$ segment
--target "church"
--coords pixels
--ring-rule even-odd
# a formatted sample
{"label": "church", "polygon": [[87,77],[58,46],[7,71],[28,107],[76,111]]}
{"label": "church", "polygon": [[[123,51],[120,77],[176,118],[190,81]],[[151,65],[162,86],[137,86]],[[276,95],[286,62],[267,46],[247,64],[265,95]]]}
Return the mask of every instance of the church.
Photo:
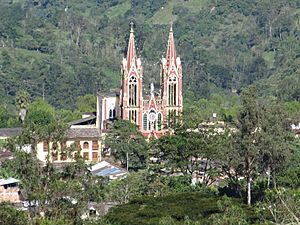
{"label": "church", "polygon": [[147,139],[152,138],[160,138],[166,130],[165,128],[168,123],[168,119],[172,116],[179,115],[182,110],[183,105],[182,92],[182,67],[180,57],[177,57],[172,26],[170,28],[167,46],[166,58],[161,58],[160,63],[160,89],[156,92],[153,83],[149,95],[144,95],[143,90],[143,67],[141,59],[137,57],[135,45],[135,38],[132,24],[130,33],[126,58],[123,58],[121,65],[121,89],[113,90],[107,93],[99,93],[97,96],[97,111],[102,113],[97,113],[99,125],[102,134],[106,133],[109,124],[116,118],[121,118],[125,120],[129,120],[137,125],[139,129]]}
{"label": "church", "polygon": [[[63,149],[63,147],[69,147],[74,144],[81,149],[80,154],[86,162],[95,163],[102,161],[103,137],[108,131],[109,125],[117,118],[128,120],[136,124],[146,139],[155,139],[160,137],[166,132],[169,119],[181,113],[183,100],[182,97],[182,67],[180,59],[176,53],[175,44],[172,27],[170,28],[167,46],[166,58],[161,58],[160,81],[160,89],[155,91],[154,85],[151,83],[150,94],[144,96],[143,89],[143,68],[141,59],[137,57],[133,27],[131,27],[126,58],[123,58],[121,65],[121,88],[102,93],[97,93],[97,108],[96,112],[83,114],[81,119],[69,123],[69,128],[67,132],[67,140],[63,143],[48,143],[47,141],[39,142],[36,147],[37,153],[37,158],[42,162],[46,162],[50,153],[49,160],[58,164],[63,163],[72,162],[74,158],[70,158]],[[0,139],[6,139],[10,137],[18,136],[21,132],[21,128],[6,128],[0,130]]]}

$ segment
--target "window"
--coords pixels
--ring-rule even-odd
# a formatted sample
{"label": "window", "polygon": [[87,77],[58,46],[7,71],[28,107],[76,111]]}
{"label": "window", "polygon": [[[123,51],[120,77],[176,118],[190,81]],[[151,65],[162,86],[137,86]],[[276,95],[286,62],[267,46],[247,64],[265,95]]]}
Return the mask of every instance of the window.
{"label": "window", "polygon": [[62,152],[61,155],[61,160],[63,161],[67,160],[67,154],[64,152]]}
{"label": "window", "polygon": [[129,106],[137,106],[137,78],[135,76],[131,76],[129,80]]}
{"label": "window", "polygon": [[129,118],[129,122],[130,121],[133,123],[137,123],[137,111],[135,110],[129,110],[129,116],[128,114]]}
{"label": "window", "polygon": [[81,149],[80,141],[75,141],[75,145],[76,147]]}
{"label": "window", "polygon": [[89,143],[88,142],[84,142],[83,145],[83,149],[89,149]]}
{"label": "window", "polygon": [[89,152],[84,152],[83,155],[83,159],[85,160],[89,160]]}
{"label": "window", "polygon": [[49,144],[48,141],[44,141],[43,144],[43,150],[44,152],[48,152],[49,148]]}
{"label": "window", "polygon": [[52,147],[53,150],[57,150],[58,148],[58,143],[57,142],[53,142]]}
{"label": "window", "polygon": [[98,160],[98,152],[92,152],[92,160],[93,162],[97,162]]}
{"label": "window", "polygon": [[162,127],[162,117],[161,113],[158,113],[157,122],[157,130],[160,131]]}
{"label": "window", "polygon": [[169,110],[168,113],[168,124],[172,124],[176,122],[176,119],[177,113],[176,109],[171,109],[173,110]]}
{"label": "window", "polygon": [[61,149],[63,149],[67,148],[67,146],[66,141],[63,141],[59,144],[61,145]]}
{"label": "window", "polygon": [[168,105],[171,106],[176,106],[177,104],[177,81],[176,76],[170,76],[168,82]]}
{"label": "window", "polygon": [[99,148],[98,141],[97,140],[93,140],[92,143],[92,149],[94,150],[98,150]]}
{"label": "window", "polygon": [[116,118],[116,109],[114,108],[112,109],[110,109],[109,112],[109,119],[113,119]]}
{"label": "window", "polygon": [[54,161],[58,160],[58,152],[52,152],[52,160]]}
{"label": "window", "polygon": [[143,117],[143,130],[145,130],[146,132],[147,128],[147,114],[144,114]]}

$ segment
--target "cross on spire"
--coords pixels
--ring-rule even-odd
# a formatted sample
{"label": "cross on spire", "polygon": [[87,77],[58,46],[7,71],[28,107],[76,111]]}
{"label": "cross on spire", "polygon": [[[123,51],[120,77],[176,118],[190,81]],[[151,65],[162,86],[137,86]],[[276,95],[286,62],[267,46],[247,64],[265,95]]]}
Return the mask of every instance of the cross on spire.
{"label": "cross on spire", "polygon": [[133,33],[133,29],[134,23],[132,20],[130,23],[130,28],[131,28],[130,32]]}
{"label": "cross on spire", "polygon": [[174,32],[173,31],[172,25],[173,27],[173,21],[171,19],[170,24],[170,32]]}

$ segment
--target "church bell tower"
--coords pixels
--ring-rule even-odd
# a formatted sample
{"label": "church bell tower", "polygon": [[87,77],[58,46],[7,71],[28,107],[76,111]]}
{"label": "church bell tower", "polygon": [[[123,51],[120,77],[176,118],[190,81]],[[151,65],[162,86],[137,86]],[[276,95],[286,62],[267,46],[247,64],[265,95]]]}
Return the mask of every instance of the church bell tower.
{"label": "church bell tower", "polygon": [[166,58],[161,58],[161,73],[160,77],[161,87],[161,94],[162,102],[164,110],[164,118],[169,118],[167,117],[179,115],[182,111],[182,107],[183,103],[182,98],[182,67],[180,57],[177,57],[176,52],[172,26],[170,27],[168,42]]}
{"label": "church bell tower", "polygon": [[133,23],[131,23],[131,27],[128,45],[127,55],[126,58],[123,58],[121,68],[122,75],[121,84],[121,99],[120,103],[121,109],[121,118],[131,121],[137,125],[141,126],[142,122],[142,108],[143,104],[142,87],[142,76],[143,70],[140,58],[137,58],[135,46],[135,43],[133,27]]}

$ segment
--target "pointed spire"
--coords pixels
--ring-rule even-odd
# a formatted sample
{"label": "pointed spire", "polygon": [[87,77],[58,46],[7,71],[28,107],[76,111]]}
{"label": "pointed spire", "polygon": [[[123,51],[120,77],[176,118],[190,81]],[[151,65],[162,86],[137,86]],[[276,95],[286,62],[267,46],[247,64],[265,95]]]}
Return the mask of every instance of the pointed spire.
{"label": "pointed spire", "polygon": [[134,35],[133,26],[133,22],[130,23],[131,27],[129,39],[127,55],[127,69],[131,69],[130,68],[132,64],[132,63],[136,63],[137,60],[135,46]]}
{"label": "pointed spire", "polygon": [[169,34],[168,44],[167,51],[166,60],[167,58],[167,66],[169,66],[171,64],[172,60],[173,60],[176,66],[176,54],[175,43],[174,39],[173,32],[172,24],[171,23]]}

